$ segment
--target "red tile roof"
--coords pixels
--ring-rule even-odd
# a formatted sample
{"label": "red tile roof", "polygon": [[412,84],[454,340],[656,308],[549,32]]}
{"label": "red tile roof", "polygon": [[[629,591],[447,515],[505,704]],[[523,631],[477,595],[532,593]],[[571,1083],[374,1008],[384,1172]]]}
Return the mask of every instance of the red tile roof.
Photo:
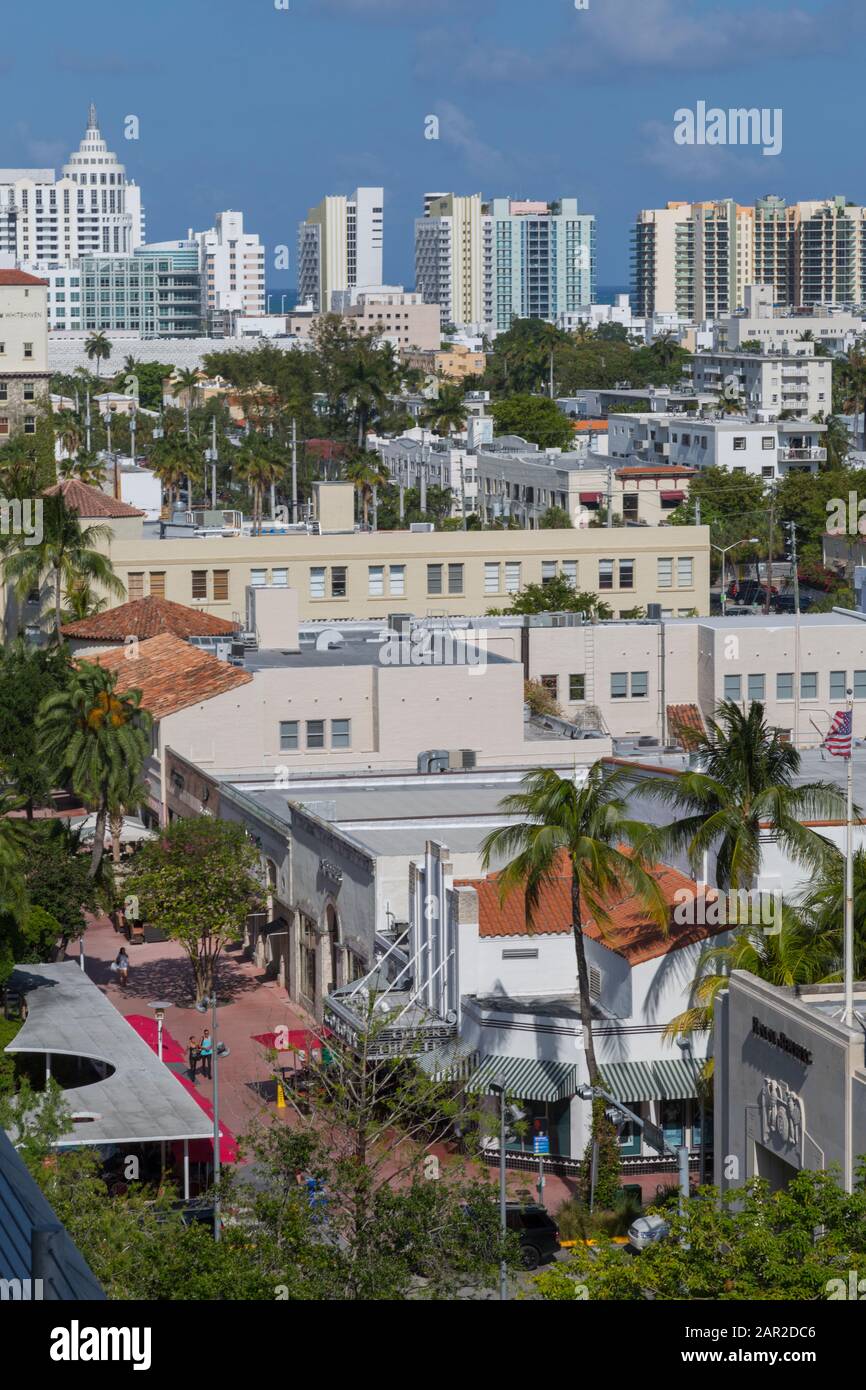
{"label": "red tile roof", "polygon": [[117,672],[120,692],[137,689],[142,691],[142,705],[156,720],[249,683],[253,678],[250,672],[234,667],[168,632],[139,643],[138,648],[124,647],[78,659]]}
{"label": "red tile roof", "polygon": [[0,286],[26,286],[37,285],[46,286],[49,282],[19,270],[11,269],[4,270],[0,268]]}
{"label": "red tile roof", "polygon": [[[620,893],[612,894],[606,904],[610,919],[602,928],[590,917],[583,922],[583,933],[621,956],[633,966],[712,936],[726,929],[724,925],[709,924],[705,925],[680,924],[673,921],[673,910],[677,903],[675,893],[685,890],[695,895],[705,891],[709,902],[716,898],[715,890],[702,889],[689,877],[669,865],[655,865],[652,873],[672,914],[667,934],[650,918],[641,898],[625,885]],[[478,894],[479,936],[487,938],[572,933],[571,878],[569,862],[563,850],[560,863],[561,872],[554,882],[542,890],[531,928],[527,925],[523,893],[518,888],[500,902],[498,875],[492,874],[483,879],[455,881],[455,886],[473,887]]]}
{"label": "red tile roof", "polygon": [[146,516],[144,512],[133,507],[92,486],[85,484],[77,479],[67,479],[45,489],[43,495],[50,496],[62,494],[68,506],[76,511],[80,517],[89,519],[128,518]]}
{"label": "red tile roof", "polygon": [[237,626],[232,622],[156,596],[150,596],[133,600],[88,618],[63,625],[62,634],[68,638],[123,642],[126,637],[133,636],[145,640],[164,633],[171,633],[181,638],[208,636],[228,636],[235,632]]}
{"label": "red tile roof", "polygon": [[680,742],[685,751],[692,751],[698,748],[706,731],[701,713],[697,705],[693,704],[667,705],[667,717],[669,734],[675,740]]}

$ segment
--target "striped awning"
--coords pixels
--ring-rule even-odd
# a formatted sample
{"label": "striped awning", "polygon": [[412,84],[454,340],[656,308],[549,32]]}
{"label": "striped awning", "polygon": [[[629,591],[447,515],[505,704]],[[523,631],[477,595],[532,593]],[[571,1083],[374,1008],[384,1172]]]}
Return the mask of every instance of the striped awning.
{"label": "striped awning", "polygon": [[494,1056],[486,1056],[466,1085],[467,1092],[491,1094],[493,1083],[504,1082],[507,1094],[519,1099],[553,1101],[568,1098],[575,1093],[577,1082],[576,1064],[537,1059]]}
{"label": "striped awning", "polygon": [[669,1099],[688,1099],[697,1096],[701,1065],[695,1059],[670,1058],[650,1061],[604,1064],[600,1069],[602,1087],[623,1103]]}
{"label": "striped awning", "polygon": [[460,1081],[470,1077],[478,1066],[479,1058],[477,1051],[469,1052],[461,1050],[459,1042],[455,1042],[430,1051],[417,1053],[415,1059],[419,1067],[434,1081]]}

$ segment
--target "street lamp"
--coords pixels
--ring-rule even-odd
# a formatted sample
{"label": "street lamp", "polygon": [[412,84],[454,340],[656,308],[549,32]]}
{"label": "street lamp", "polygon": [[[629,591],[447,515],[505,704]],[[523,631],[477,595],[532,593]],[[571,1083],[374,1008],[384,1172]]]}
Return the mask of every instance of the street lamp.
{"label": "street lamp", "polygon": [[157,1024],[157,1053],[159,1061],[163,1062],[163,1029],[166,1009],[171,1007],[171,1001],[161,1000],[150,1002],[149,1007],[154,1010]]}
{"label": "street lamp", "polygon": [[500,1137],[499,1170],[500,1230],[500,1237],[503,1244],[502,1257],[500,1263],[500,1300],[504,1301],[508,1299],[507,1282],[507,1268],[504,1253],[504,1246],[507,1230],[506,1193],[506,1085],[504,1076],[500,1072],[490,1083],[491,1092],[500,1098]]}
{"label": "street lamp", "polygon": [[[221,1229],[219,1188],[221,1169],[219,1118],[219,1046],[217,1038],[217,997],[215,989],[212,994],[203,998],[196,1006],[198,1012],[205,1013],[210,1007],[212,1016],[212,1030],[213,1110],[214,1195],[214,1240],[220,1241]],[[228,1049],[224,1049],[222,1056],[228,1055]]]}
{"label": "street lamp", "polygon": [[721,600],[722,615],[724,616],[726,605],[725,572],[725,568],[726,556],[729,551],[743,544],[759,544],[759,538],[753,537],[749,538],[742,538],[723,548],[711,542],[711,548],[716,550],[722,555],[721,580],[720,596]]}
{"label": "street lamp", "polygon": [[[659,1129],[659,1138],[654,1140],[651,1129],[647,1136],[654,1147],[658,1148],[660,1153],[666,1153],[678,1159],[679,1189],[680,1193],[679,1208],[682,1214],[690,1196],[688,1157],[688,1148],[686,1144],[680,1145],[676,1151],[664,1140],[663,1132]],[[646,1126],[642,1118],[602,1088],[597,1086],[581,1085],[576,1088],[576,1096],[582,1100],[604,1099],[608,1104],[643,1131]]]}
{"label": "street lamp", "polygon": [[[699,1186],[703,1185],[705,1178],[705,1103],[702,1085],[699,1080],[698,1085],[699,1117]],[[693,1064],[696,1061],[691,1039],[687,1037],[677,1038],[677,1045]]]}

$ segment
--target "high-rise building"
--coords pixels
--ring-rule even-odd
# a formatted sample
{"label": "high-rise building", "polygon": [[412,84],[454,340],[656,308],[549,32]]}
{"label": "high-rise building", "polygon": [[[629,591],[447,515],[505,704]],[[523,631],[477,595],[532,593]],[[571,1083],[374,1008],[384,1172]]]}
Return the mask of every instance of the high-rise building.
{"label": "high-rise building", "polygon": [[577,199],[569,198],[549,203],[498,198],[484,204],[480,195],[428,194],[425,198],[425,215],[415,223],[416,287],[428,303],[439,303],[443,324],[482,325],[495,331],[506,331],[513,318],[534,317],[552,321],[595,298],[595,218],[578,212]]}
{"label": "high-rise building", "polygon": [[320,204],[310,210],[299,230],[298,296],[301,303],[312,301],[319,312],[330,312],[332,294],[363,285],[381,285],[383,281],[383,213],[384,191],[382,187],[361,187],[349,196],[338,195],[325,197]]}
{"label": "high-rise building", "polygon": [[697,321],[727,315],[744,307],[746,285],[758,283],[770,286],[777,306],[802,308],[817,304],[860,305],[866,298],[866,208],[848,203],[842,197],[790,204],[771,194],[746,207],[727,200],[698,203],[671,202],[663,209],[642,209],[633,230],[632,275],[633,309],[638,316],[674,311]]}
{"label": "high-rise building", "polygon": [[22,264],[67,264],[85,254],[129,255],[144,241],[144,217],[139,186],[127,179],[125,170],[100,133],[95,107],[90,105],[87,129],[79,146],[64,166],[59,180],[52,169],[0,169],[0,253],[6,253]]}
{"label": "high-rise building", "polygon": [[79,276],[82,285],[83,305],[81,325],[84,330],[131,331],[147,336],[200,336],[204,327],[202,276],[199,266],[199,249],[196,241],[179,241],[139,247],[130,257],[81,257],[79,264]]}
{"label": "high-rise building", "polygon": [[198,242],[200,250],[200,266],[204,278],[205,306],[211,321],[236,313],[247,315],[262,315],[265,311],[265,286],[264,249],[257,234],[244,232],[243,213],[235,211],[224,211],[217,214],[214,227],[208,231],[190,234],[190,239]]}

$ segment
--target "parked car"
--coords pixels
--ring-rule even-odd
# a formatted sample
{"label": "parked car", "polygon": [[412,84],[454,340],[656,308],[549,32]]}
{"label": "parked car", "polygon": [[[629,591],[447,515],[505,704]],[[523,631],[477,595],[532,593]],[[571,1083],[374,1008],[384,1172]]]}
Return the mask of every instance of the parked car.
{"label": "parked car", "polygon": [[639,1252],[664,1239],[670,1234],[670,1224],[665,1218],[657,1214],[638,1217],[628,1229],[628,1240],[633,1249]]}
{"label": "parked car", "polygon": [[535,1204],[508,1203],[506,1210],[506,1229],[519,1232],[522,1265],[526,1269],[536,1269],[541,1263],[551,1261],[561,1248],[558,1228],[554,1220],[543,1206]]}

